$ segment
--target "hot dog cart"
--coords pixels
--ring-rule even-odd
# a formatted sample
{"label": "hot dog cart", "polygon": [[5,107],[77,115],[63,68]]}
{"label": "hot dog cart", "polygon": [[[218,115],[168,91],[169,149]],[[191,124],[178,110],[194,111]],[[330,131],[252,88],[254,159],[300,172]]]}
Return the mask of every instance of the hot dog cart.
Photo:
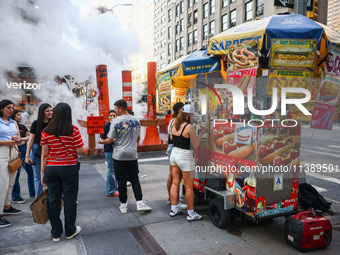
{"label": "hot dog cart", "polygon": [[[209,39],[208,54],[222,55],[224,67],[227,73],[225,83],[233,86],[242,91],[243,97],[234,98],[234,91],[209,80],[205,82],[210,85],[211,93],[202,92],[192,80],[190,90],[192,103],[199,114],[193,121],[198,130],[200,125],[206,125],[208,131],[195,154],[195,163],[196,176],[194,185],[196,189],[195,194],[197,203],[200,196],[210,197],[209,212],[213,224],[221,228],[225,227],[230,221],[231,210],[235,209],[254,222],[268,218],[293,214],[298,210],[298,192],[300,164],[301,127],[299,121],[309,121],[312,128],[330,129],[336,117],[334,108],[339,106],[340,81],[336,74],[340,67],[335,58],[340,58],[340,34],[335,34],[326,27],[300,15],[294,14],[284,14],[269,17],[237,26]],[[281,114],[280,103],[271,114],[262,115],[254,114],[254,109],[258,110],[271,109],[275,98],[281,103],[282,88],[302,88],[311,92],[311,98],[304,106],[312,115],[307,116],[296,106],[288,106],[286,115]],[[299,99],[305,96],[298,93],[287,93],[285,97]],[[245,107],[244,114],[233,114],[236,105]],[[219,97],[214,96],[213,89]],[[247,103],[249,97],[251,102]]]}
{"label": "hot dog cart", "polygon": [[[297,212],[300,163],[301,128],[299,122],[310,122],[311,128],[331,129],[339,107],[340,81],[337,75],[340,71],[340,35],[327,27],[298,14],[282,14],[269,17],[239,25],[210,38],[207,53],[221,57],[221,71],[199,72],[192,76],[179,75],[178,59],[173,68],[164,68],[168,72],[173,87],[186,88],[188,101],[196,108],[196,114],[193,123],[198,131],[203,124],[208,129],[195,153],[195,202],[198,203],[201,197],[210,197],[209,213],[212,221],[216,226],[222,228],[230,222],[230,210],[235,209],[256,223],[264,218],[293,214]],[[306,96],[293,90],[286,94],[282,88],[302,88],[311,92],[311,98],[303,106],[313,115],[307,115],[297,107],[292,105],[281,115],[281,104],[274,105],[274,110],[265,115],[253,114],[257,110],[271,109],[274,101],[281,102],[282,97],[298,99]],[[244,114],[234,112],[236,108],[244,108]],[[240,92],[239,97],[234,98],[235,92]],[[196,67],[203,66],[196,63]]]}

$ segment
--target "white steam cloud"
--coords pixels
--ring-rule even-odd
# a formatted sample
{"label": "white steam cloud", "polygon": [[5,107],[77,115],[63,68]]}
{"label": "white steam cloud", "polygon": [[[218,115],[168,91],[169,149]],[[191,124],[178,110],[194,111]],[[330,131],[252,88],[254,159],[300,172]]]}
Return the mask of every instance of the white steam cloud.
{"label": "white steam cloud", "polygon": [[139,43],[134,36],[134,32],[125,30],[122,24],[109,12],[102,14],[97,11],[93,1],[87,0],[79,0],[75,1],[67,0],[38,0],[32,1],[10,0],[1,0],[0,5],[0,53],[1,58],[0,65],[0,93],[2,99],[15,94],[19,97],[23,95],[23,91],[10,89],[5,85],[7,81],[4,74],[9,71],[17,71],[18,66],[26,65],[33,68],[37,82],[44,83],[44,90],[35,90],[34,93],[40,101],[55,104],[61,101],[79,105],[74,110],[80,110],[84,108],[80,98],[76,99],[72,93],[65,86],[57,85],[54,81],[55,75],[72,75],[79,84],[89,77],[93,77],[92,81],[96,86],[95,73],[96,65],[103,64],[108,65],[108,71],[110,98],[111,105],[122,96],[121,75],[121,70],[128,67],[130,54],[137,52]]}

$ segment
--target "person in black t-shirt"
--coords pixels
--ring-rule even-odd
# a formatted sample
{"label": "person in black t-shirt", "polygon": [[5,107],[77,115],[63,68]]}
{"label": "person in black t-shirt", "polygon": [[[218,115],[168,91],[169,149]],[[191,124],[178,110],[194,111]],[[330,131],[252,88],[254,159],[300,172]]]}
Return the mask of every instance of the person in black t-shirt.
{"label": "person in black t-shirt", "polygon": [[[20,124],[20,123],[22,119],[21,113],[19,110],[15,109],[11,117],[14,120],[18,123],[21,138],[21,142],[18,143],[18,147],[21,154],[20,156],[23,163],[23,167],[26,171],[27,175],[27,179],[29,192],[29,196],[31,197],[35,197],[34,180],[32,165],[25,163],[25,158],[27,147],[26,143],[28,142],[29,138],[30,135],[28,130],[25,125]],[[18,169],[17,174],[13,188],[12,193],[12,202],[14,202],[18,204],[25,203],[25,200],[21,197],[20,190],[20,186],[19,182],[20,174],[22,167]]]}
{"label": "person in black t-shirt", "polygon": [[40,105],[38,112],[38,116],[37,120],[33,121],[30,131],[30,136],[27,148],[25,159],[25,163],[33,165],[34,180],[35,192],[35,197],[38,197],[43,191],[43,187],[42,189],[40,170],[41,172],[41,144],[40,146],[41,134],[42,132],[48,124],[52,117],[52,112],[53,114],[52,108],[49,104],[45,103]]}

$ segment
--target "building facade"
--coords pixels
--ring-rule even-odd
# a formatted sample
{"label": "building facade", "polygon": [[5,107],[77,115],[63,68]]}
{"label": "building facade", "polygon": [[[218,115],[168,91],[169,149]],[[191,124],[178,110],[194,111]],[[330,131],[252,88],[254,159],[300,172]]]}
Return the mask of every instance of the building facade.
{"label": "building facade", "polygon": [[153,15],[154,19],[153,30],[154,30],[153,47],[154,58],[157,63],[157,69],[160,70],[173,61],[194,51],[199,50],[208,44],[209,38],[229,28],[255,19],[270,16],[277,13],[287,12],[291,9],[280,7],[274,7],[274,0],[154,0],[154,11]]}
{"label": "building facade", "polygon": [[328,3],[327,22],[327,26],[339,32],[340,32],[339,11],[340,0],[329,0]]}

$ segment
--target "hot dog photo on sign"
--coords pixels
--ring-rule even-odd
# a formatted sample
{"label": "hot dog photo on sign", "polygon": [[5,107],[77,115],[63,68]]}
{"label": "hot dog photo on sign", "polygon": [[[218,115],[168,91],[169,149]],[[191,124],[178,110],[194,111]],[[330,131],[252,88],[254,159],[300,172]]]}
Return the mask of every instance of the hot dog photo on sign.
{"label": "hot dog photo on sign", "polygon": [[258,45],[257,40],[253,40],[248,42],[231,46],[228,49],[228,70],[237,70],[245,68],[256,67],[257,67],[259,63],[258,60]]}
{"label": "hot dog photo on sign", "polygon": [[261,142],[258,144],[257,151],[258,163],[261,165],[267,165],[280,166],[295,165],[297,170],[298,168],[300,156],[300,126],[295,128],[266,128],[264,131],[264,135]]}
{"label": "hot dog photo on sign", "polygon": [[238,158],[243,159],[255,160],[255,155],[253,152],[255,151],[256,143],[253,143],[252,138],[252,130],[241,130],[242,128],[238,129],[238,127],[233,126],[231,127],[229,123],[217,125],[213,128],[213,134],[212,132],[215,147],[213,151],[226,155]]}

